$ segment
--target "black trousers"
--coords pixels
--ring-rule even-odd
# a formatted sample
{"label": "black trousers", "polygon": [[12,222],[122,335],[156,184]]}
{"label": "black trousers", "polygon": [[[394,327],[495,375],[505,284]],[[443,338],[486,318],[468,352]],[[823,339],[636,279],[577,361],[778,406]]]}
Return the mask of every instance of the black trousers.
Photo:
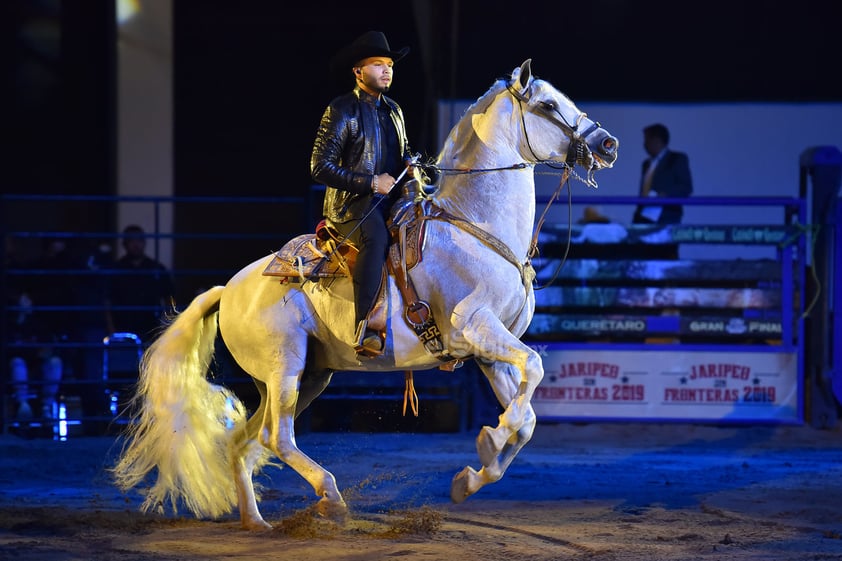
{"label": "black trousers", "polygon": [[353,220],[340,224],[335,224],[340,233],[356,244],[359,250],[352,276],[355,302],[355,326],[366,317],[372,306],[377,295],[381,279],[382,270],[386,260],[389,244],[389,235],[386,222],[392,201],[388,198],[372,197],[372,202],[368,209],[366,218],[359,220]]}

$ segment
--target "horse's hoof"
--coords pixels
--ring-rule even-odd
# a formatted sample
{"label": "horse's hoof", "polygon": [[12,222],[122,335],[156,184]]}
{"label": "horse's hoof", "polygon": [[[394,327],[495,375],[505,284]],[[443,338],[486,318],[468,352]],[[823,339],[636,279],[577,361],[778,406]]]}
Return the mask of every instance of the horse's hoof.
{"label": "horse's hoof", "polygon": [[343,501],[338,502],[330,500],[326,498],[321,498],[316,505],[316,511],[318,515],[337,524],[342,525],[346,523],[348,511],[347,504]]}
{"label": "horse's hoof", "polygon": [[492,428],[488,426],[483,426],[476,440],[477,450],[481,464],[486,467],[491,466],[497,461],[498,456],[502,449],[502,445],[498,445],[493,438],[495,434]]}
{"label": "horse's hoof", "polygon": [[467,466],[459,473],[454,476],[451,486],[451,499],[453,503],[460,504],[468,497],[476,491],[471,489],[471,480],[477,478],[478,476],[477,472],[469,466]]}
{"label": "horse's hoof", "polygon": [[251,521],[243,521],[242,524],[243,529],[250,531],[261,531],[272,530],[273,526],[262,519]]}

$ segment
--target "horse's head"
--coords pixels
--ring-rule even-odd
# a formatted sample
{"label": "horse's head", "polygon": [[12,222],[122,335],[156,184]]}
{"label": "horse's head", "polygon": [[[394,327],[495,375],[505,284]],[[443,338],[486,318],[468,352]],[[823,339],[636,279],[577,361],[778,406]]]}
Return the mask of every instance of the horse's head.
{"label": "horse's head", "polygon": [[514,69],[507,87],[520,109],[523,138],[522,142],[525,158],[532,159],[537,163],[564,163],[572,167],[578,164],[588,172],[587,183],[594,186],[593,173],[598,170],[612,167],[617,158],[619,141],[598,123],[588,118],[587,114],[579,110],[571,100],[547,82],[534,77],[531,71],[531,59],[527,59],[520,67]]}

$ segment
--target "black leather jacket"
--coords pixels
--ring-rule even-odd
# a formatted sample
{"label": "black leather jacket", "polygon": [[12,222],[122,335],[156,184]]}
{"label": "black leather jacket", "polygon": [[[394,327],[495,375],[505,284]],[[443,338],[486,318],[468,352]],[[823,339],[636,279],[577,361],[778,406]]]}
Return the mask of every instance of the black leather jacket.
{"label": "black leather jacket", "polygon": [[[331,221],[338,223],[361,218],[367,210],[372,196],[371,183],[373,175],[388,171],[394,175],[395,171],[388,169],[380,153],[380,128],[377,116],[376,99],[360,89],[356,88],[350,92],[334,99],[328,106],[322,116],[311,155],[311,174],[314,181],[327,186],[323,206],[323,215]],[[380,99],[391,108],[391,117],[397,131],[399,147],[403,160],[410,158],[411,152],[408,145],[403,114],[397,102],[385,96]],[[399,189],[393,189],[392,194],[399,195]]]}

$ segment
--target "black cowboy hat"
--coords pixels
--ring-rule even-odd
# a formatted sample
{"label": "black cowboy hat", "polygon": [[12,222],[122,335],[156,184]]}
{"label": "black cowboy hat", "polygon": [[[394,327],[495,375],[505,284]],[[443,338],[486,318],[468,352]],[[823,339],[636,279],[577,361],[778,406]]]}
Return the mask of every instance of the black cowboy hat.
{"label": "black cowboy hat", "polygon": [[395,63],[409,53],[409,47],[405,47],[397,51],[392,51],[384,33],[377,31],[368,31],[340,50],[331,61],[331,73],[335,74],[341,71],[350,70],[354,64],[366,58],[380,56],[390,57]]}

